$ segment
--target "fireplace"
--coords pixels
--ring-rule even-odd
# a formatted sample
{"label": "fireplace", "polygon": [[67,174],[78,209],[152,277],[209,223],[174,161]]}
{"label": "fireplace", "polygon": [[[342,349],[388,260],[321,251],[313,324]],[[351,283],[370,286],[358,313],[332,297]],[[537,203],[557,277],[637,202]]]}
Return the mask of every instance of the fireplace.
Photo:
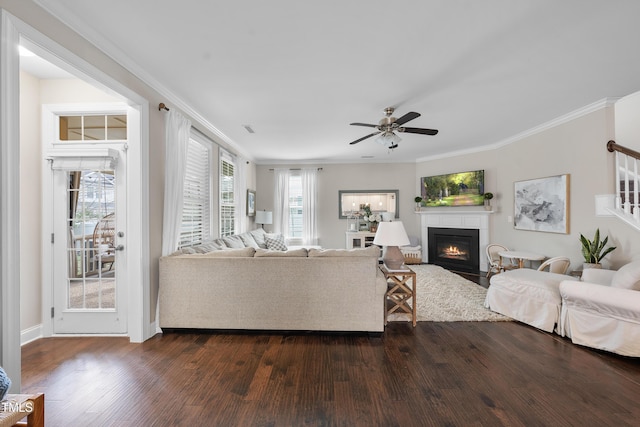
{"label": "fireplace", "polygon": [[479,229],[442,228],[428,227],[428,255],[429,263],[435,264],[445,268],[463,272],[478,273],[480,265],[479,236]]}

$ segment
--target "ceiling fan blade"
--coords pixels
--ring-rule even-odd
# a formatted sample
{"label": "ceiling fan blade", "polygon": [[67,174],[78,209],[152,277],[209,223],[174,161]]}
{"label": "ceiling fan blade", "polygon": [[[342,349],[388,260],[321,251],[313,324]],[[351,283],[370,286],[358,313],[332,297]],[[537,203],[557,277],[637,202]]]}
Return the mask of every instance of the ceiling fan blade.
{"label": "ceiling fan blade", "polygon": [[362,141],[366,139],[376,135],[380,133],[381,132],[375,132],[360,138],[352,142],[350,142],[350,145],[352,145]]}
{"label": "ceiling fan blade", "polygon": [[409,127],[402,127],[397,130],[401,132],[410,133],[428,135],[436,135],[438,132],[438,130],[432,129],[417,128]]}
{"label": "ceiling fan blade", "polygon": [[361,123],[355,122],[357,123],[350,123],[350,125],[361,126],[370,127],[374,127],[374,128],[378,126],[378,125],[373,124]]}
{"label": "ceiling fan blade", "polygon": [[420,117],[420,114],[416,112],[409,112],[397,119],[396,119],[395,123],[400,126],[401,125],[409,121],[417,118]]}

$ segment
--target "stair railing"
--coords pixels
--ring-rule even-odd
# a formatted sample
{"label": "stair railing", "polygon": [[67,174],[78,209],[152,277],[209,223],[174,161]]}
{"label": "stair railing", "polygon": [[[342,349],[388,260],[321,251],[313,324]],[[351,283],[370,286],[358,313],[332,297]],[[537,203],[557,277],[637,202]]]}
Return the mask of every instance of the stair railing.
{"label": "stair railing", "polygon": [[640,194],[638,169],[640,161],[640,152],[628,148],[620,145],[611,139],[607,144],[607,150],[610,152],[615,152],[616,188],[615,207],[616,215],[640,229],[640,213],[639,200]]}

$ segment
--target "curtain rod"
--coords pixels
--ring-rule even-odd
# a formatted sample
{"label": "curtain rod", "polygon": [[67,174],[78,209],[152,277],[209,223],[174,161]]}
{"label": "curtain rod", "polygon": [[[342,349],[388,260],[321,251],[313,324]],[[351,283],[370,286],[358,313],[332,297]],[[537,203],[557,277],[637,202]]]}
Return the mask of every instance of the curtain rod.
{"label": "curtain rod", "polygon": [[[298,171],[302,170],[302,168],[289,168],[290,171]],[[318,167],[317,170],[318,171],[322,171],[323,169],[322,167]],[[270,168],[269,171],[273,172],[275,170],[274,168]]]}
{"label": "curtain rod", "polygon": [[164,103],[160,103],[158,107],[159,112],[160,111],[165,110],[165,111],[169,111],[169,109]]}

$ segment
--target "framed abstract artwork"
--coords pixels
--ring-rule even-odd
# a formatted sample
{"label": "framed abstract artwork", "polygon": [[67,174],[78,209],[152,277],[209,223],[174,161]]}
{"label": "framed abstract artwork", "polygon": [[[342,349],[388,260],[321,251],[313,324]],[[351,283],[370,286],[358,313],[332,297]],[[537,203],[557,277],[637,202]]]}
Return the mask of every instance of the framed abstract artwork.
{"label": "framed abstract artwork", "polygon": [[253,217],[256,213],[256,192],[253,190],[247,190],[247,200],[246,204],[247,208],[247,216]]}
{"label": "framed abstract artwork", "polygon": [[514,182],[514,225],[514,229],[569,234],[569,192],[570,174]]}

